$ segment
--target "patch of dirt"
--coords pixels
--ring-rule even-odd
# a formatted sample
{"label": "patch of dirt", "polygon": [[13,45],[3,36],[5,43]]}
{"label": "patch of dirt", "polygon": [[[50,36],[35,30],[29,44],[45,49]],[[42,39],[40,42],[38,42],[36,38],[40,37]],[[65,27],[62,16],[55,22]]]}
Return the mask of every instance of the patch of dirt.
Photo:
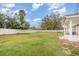
{"label": "patch of dirt", "polygon": [[79,42],[74,42],[66,40],[62,40],[62,48],[63,48],[65,53],[68,55],[72,54],[72,50],[73,51],[77,48],[79,48]]}

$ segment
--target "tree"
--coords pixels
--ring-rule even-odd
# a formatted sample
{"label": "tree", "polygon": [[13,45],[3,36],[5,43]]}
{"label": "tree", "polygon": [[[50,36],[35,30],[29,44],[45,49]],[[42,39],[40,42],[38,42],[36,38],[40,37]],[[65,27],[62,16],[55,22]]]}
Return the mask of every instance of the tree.
{"label": "tree", "polygon": [[29,29],[30,24],[27,22],[23,23],[21,26],[20,24],[20,29]]}
{"label": "tree", "polygon": [[28,29],[30,25],[29,23],[24,20],[25,18],[25,11],[23,10],[19,10],[19,14],[20,24],[20,29]]}
{"label": "tree", "polygon": [[23,10],[19,10],[19,17],[21,25],[26,21],[24,21],[25,15],[25,11]]}
{"label": "tree", "polygon": [[46,16],[42,19],[41,28],[45,30],[57,30],[62,29],[62,27],[61,23],[62,17],[60,17],[60,14],[52,14],[54,13],[51,14]]}
{"label": "tree", "polygon": [[47,18],[42,19],[41,28],[45,30],[49,30],[53,28],[52,26],[53,22],[53,21],[46,17]]}
{"label": "tree", "polygon": [[7,28],[16,29],[17,22],[16,22],[15,18],[9,18],[7,24]]}
{"label": "tree", "polygon": [[[8,14],[2,14],[0,13],[0,28],[11,28],[11,29],[28,29],[30,25],[29,23],[25,21],[25,11],[24,10],[19,10],[19,13],[15,13],[15,14],[12,13],[11,15],[8,15]],[[6,11],[6,12],[8,12]],[[13,15],[12,14],[13,14]]]}
{"label": "tree", "polygon": [[3,22],[4,24],[3,18],[3,14],[0,13],[0,28],[3,28]]}

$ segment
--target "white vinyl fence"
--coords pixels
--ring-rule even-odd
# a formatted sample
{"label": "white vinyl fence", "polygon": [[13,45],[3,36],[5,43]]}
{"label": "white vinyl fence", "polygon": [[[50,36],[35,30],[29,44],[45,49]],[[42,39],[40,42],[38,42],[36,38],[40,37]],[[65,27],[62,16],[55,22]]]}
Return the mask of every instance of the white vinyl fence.
{"label": "white vinyl fence", "polygon": [[0,35],[7,34],[14,34],[23,33],[27,33],[40,32],[63,32],[63,30],[25,30],[13,29],[0,29]]}

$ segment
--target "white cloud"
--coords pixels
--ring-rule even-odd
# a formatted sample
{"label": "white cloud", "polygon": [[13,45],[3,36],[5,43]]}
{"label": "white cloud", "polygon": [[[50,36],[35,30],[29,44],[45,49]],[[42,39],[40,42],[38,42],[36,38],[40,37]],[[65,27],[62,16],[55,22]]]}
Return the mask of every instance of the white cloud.
{"label": "white cloud", "polygon": [[7,8],[2,8],[0,11],[2,14],[7,15],[11,17],[13,17],[16,12],[17,11],[12,11],[11,9]]}
{"label": "white cloud", "polygon": [[58,11],[60,12],[64,12],[62,13],[66,12],[66,8],[64,6],[63,8]]}
{"label": "white cloud", "polygon": [[51,3],[46,5],[50,6],[49,7],[48,11],[49,9],[49,11],[53,9],[57,9],[63,7],[64,5],[64,3]]}
{"label": "white cloud", "polygon": [[1,13],[6,14],[7,14],[8,11],[9,13],[10,9],[8,8],[2,8],[0,11]]}
{"label": "white cloud", "polygon": [[30,26],[36,26],[40,25],[40,23],[42,19],[40,18],[36,18],[32,20],[30,24],[32,25]]}
{"label": "white cloud", "polygon": [[41,20],[41,18],[36,18],[31,21],[36,22],[42,21]]}
{"label": "white cloud", "polygon": [[27,19],[24,21],[31,22],[31,20],[29,19]]}
{"label": "white cloud", "polygon": [[36,10],[40,7],[44,5],[41,3],[36,3],[32,4],[32,11]]}
{"label": "white cloud", "polygon": [[15,4],[9,3],[4,3],[6,4],[1,4],[2,7],[6,8],[10,8],[15,7]]}
{"label": "white cloud", "polygon": [[29,11],[25,9],[21,9],[24,10],[26,14],[30,12]]}
{"label": "white cloud", "polygon": [[11,12],[15,13],[18,13],[20,11],[18,10],[16,10]]}
{"label": "white cloud", "polygon": [[46,4],[49,6],[48,11],[51,12],[51,11],[55,13],[60,13],[60,15],[64,15],[66,11],[66,8],[64,3],[52,3],[50,4]]}
{"label": "white cloud", "polygon": [[14,12],[10,9],[16,6],[14,5],[16,4],[8,3],[2,3],[4,4],[0,4],[1,9],[0,7],[1,14],[2,13],[6,15],[11,15],[12,12]]}
{"label": "white cloud", "polygon": [[55,10],[53,10],[53,12],[57,12],[61,14],[59,15],[64,15],[66,11],[66,8],[64,6],[63,8]]}
{"label": "white cloud", "polygon": [[10,10],[9,8],[4,8],[0,10],[3,12],[7,11],[11,11]]}
{"label": "white cloud", "polygon": [[2,8],[1,10],[0,8],[0,12],[6,15],[8,15],[12,17],[15,15],[16,12],[18,15],[19,10],[24,10],[27,15],[28,11],[29,10],[22,9],[12,10],[9,8]]}

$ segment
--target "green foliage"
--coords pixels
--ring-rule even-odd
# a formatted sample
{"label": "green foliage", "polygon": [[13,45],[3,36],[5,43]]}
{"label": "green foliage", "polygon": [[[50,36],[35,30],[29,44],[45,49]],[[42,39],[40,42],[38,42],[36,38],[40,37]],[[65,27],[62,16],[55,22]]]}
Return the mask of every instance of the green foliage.
{"label": "green foliage", "polygon": [[7,26],[7,28],[16,29],[16,25],[17,23],[15,19],[13,18],[8,18],[8,20],[6,24]]}
{"label": "green foliage", "polygon": [[20,26],[20,29],[28,29],[30,25],[27,21],[26,23],[24,19],[25,17],[25,11],[23,10],[19,10],[19,14],[20,24],[19,28]]}
{"label": "green foliage", "polygon": [[[6,26],[6,28],[11,28],[11,29],[29,29],[30,24],[23,19],[25,18],[25,11],[24,10],[19,10],[19,13],[18,14],[16,12],[12,18],[11,16],[5,15],[4,14],[0,14],[0,28],[4,28]],[[7,19],[7,22],[4,21]],[[19,22],[16,21],[19,20]],[[19,15],[18,14],[19,14]],[[4,17],[3,17],[4,16]],[[5,17],[6,17],[6,18]],[[17,19],[18,18],[18,19]]]}
{"label": "green foliage", "polygon": [[3,19],[3,14],[0,14],[0,28],[4,27],[3,26],[3,22],[4,24]]}
{"label": "green foliage", "polygon": [[53,24],[53,21],[47,18],[47,20],[45,17],[42,21],[41,26],[42,29],[48,30],[52,30],[53,29],[53,25],[52,27]]}
{"label": "green foliage", "polygon": [[20,29],[28,29],[30,25],[28,22],[26,23],[24,23],[20,25]]}
{"label": "green foliage", "polygon": [[19,10],[19,16],[20,22],[22,25],[25,21],[24,20],[25,15],[25,11],[23,10]]}
{"label": "green foliage", "polygon": [[62,29],[61,23],[62,17],[60,17],[60,14],[50,14],[50,15],[45,17],[45,18],[42,19],[41,28],[47,30],[57,30]]}

